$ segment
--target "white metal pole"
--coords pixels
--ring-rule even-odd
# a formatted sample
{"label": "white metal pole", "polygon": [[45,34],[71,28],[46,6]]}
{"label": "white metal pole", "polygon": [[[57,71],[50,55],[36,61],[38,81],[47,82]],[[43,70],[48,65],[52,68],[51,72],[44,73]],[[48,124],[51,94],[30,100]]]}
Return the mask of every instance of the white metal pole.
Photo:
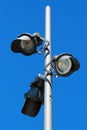
{"label": "white metal pole", "polygon": [[[44,82],[44,86],[45,84],[44,89],[44,130],[52,130],[52,80],[51,75],[47,75],[47,73],[45,70],[45,76],[49,82],[45,81]],[[51,61],[51,10],[50,6],[46,6],[45,11],[45,37],[49,42],[50,40],[50,43],[47,48],[49,50],[45,50],[45,69],[49,71],[51,70],[51,65],[50,65],[47,67],[46,68],[47,64]],[[45,44],[47,44],[46,42]]]}

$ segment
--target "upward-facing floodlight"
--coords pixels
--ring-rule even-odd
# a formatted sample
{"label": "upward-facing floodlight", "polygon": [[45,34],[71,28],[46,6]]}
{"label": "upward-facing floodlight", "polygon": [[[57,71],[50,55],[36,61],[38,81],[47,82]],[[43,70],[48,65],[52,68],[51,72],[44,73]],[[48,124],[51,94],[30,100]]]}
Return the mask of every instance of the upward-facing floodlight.
{"label": "upward-facing floodlight", "polygon": [[39,78],[35,78],[34,82],[31,83],[31,89],[25,94],[25,98],[26,100],[24,105],[22,109],[22,113],[27,115],[30,116],[35,117],[38,113],[40,109],[42,104],[44,101],[44,80]]}
{"label": "upward-facing floodlight", "polygon": [[18,38],[12,42],[11,46],[11,50],[16,53],[21,53],[28,56],[29,55],[33,55],[31,54],[36,53],[36,47],[40,45],[41,45],[42,41],[43,41],[39,33],[34,33],[33,35],[26,33],[24,34],[20,34],[22,35],[18,36]]}
{"label": "upward-facing floodlight", "polygon": [[56,71],[59,76],[67,76],[71,75],[74,71],[78,70],[80,66],[79,61],[70,54],[65,53],[58,56],[55,56],[52,60],[52,66]]}

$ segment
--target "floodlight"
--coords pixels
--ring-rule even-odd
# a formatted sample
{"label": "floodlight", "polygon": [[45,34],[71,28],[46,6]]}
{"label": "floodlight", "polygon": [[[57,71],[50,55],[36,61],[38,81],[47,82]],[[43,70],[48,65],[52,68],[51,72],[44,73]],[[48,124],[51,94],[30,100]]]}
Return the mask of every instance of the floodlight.
{"label": "floodlight", "polygon": [[32,53],[36,53],[36,47],[40,45],[41,45],[42,41],[41,37],[40,39],[40,34],[39,33],[35,33],[32,35],[28,33],[23,34],[19,35],[17,39],[12,42],[11,46],[11,50],[16,53],[21,53],[28,56],[34,54]]}
{"label": "floodlight", "polygon": [[22,109],[22,113],[27,115],[30,116],[34,117],[38,114],[42,104],[44,100],[44,94],[43,96],[44,92],[44,80],[43,80],[39,78],[35,78],[34,82],[32,82],[30,86],[31,86],[31,88],[25,95],[25,101],[24,105]]}
{"label": "floodlight", "polygon": [[58,56],[55,56],[53,59],[52,66],[55,70],[59,76],[67,76],[71,75],[74,71],[78,70],[80,66],[79,61],[70,54],[65,53]]}

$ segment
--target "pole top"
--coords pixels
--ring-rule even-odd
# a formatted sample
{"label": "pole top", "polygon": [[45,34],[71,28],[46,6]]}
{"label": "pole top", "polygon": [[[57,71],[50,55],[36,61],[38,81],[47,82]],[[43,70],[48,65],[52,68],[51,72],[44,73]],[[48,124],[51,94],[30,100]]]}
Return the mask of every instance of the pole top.
{"label": "pole top", "polygon": [[45,7],[50,9],[51,7],[52,6],[48,5]]}

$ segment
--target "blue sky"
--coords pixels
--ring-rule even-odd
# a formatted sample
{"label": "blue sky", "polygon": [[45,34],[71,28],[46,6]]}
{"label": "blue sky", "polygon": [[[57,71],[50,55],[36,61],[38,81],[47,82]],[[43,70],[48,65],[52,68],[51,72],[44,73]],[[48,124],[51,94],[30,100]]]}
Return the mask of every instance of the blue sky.
{"label": "blue sky", "polygon": [[87,79],[85,66],[87,62],[87,4],[87,0],[53,0],[55,1],[47,0],[36,0],[38,1],[32,0],[4,0],[0,2],[0,67],[0,84],[1,88],[0,93],[0,129],[3,130],[44,130],[43,126],[44,122],[43,111],[44,107],[43,105],[37,117],[33,118],[24,115],[20,112],[24,103],[24,94],[29,88],[30,83],[38,73],[43,73],[44,67],[44,55],[40,55],[36,54],[28,57],[21,54],[16,54],[12,52],[10,48],[12,40],[13,40],[20,34],[27,32],[32,33],[36,32],[40,32],[44,38],[45,14],[45,6],[50,4],[52,12],[52,56],[65,52],[69,52],[73,54],[80,62],[81,67],[78,71],[74,73],[70,76],[65,78],[61,77],[57,78],[58,79],[53,78],[53,87],[52,91],[53,95],[53,130],[87,130]]}

